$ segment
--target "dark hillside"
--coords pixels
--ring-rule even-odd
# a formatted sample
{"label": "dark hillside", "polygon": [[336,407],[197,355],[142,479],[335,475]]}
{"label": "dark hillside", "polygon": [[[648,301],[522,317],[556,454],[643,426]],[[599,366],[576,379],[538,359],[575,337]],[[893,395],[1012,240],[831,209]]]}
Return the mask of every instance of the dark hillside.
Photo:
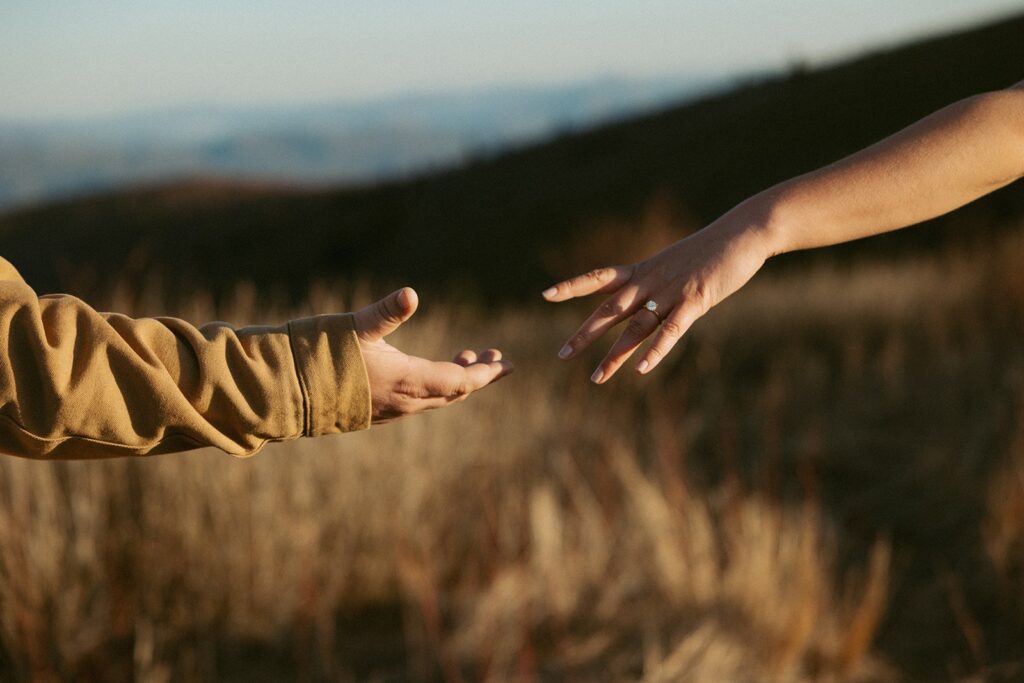
{"label": "dark hillside", "polygon": [[[15,263],[40,291],[89,288],[103,284],[105,274],[168,272],[188,289],[200,284],[218,289],[240,279],[302,292],[311,278],[366,276],[405,282],[427,289],[468,281],[490,296],[516,298],[536,293],[567,264],[556,255],[575,254],[574,265],[597,265],[622,244],[603,245],[593,234],[604,225],[638,221],[655,204],[665,206],[678,231],[700,226],[756,190],[845,155],[956,99],[1024,79],[1024,15],[976,29],[870,55],[843,64],[809,72],[797,71],[677,108],[476,163],[462,169],[376,187],[308,191],[196,186],[145,189],[28,209],[0,217],[0,253]],[[852,248],[888,251],[958,240],[974,241],[1024,214],[1024,188],[1017,185],[940,221],[928,231],[917,230]],[[620,234],[620,240],[643,241],[647,236]]]}

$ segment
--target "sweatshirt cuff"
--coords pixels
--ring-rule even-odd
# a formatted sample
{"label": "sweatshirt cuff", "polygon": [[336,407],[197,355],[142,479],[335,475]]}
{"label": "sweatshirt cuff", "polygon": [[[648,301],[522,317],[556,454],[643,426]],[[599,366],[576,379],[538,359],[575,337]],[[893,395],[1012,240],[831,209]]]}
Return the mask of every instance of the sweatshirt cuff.
{"label": "sweatshirt cuff", "polygon": [[288,322],[288,332],[303,399],[304,426],[302,436],[315,436],[368,429],[371,421],[371,398],[368,378],[351,314],[331,314],[295,320]]}

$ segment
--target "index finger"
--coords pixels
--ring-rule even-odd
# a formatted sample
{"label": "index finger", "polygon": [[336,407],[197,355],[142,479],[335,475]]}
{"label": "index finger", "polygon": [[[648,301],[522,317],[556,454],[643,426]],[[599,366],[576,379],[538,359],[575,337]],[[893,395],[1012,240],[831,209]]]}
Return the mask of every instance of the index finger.
{"label": "index finger", "polygon": [[489,362],[478,362],[465,366],[447,362],[432,362],[423,370],[422,383],[426,394],[425,398],[442,398],[452,401],[460,399],[494,382],[513,371],[513,365],[507,360],[496,360]]}
{"label": "index finger", "polygon": [[631,279],[636,266],[611,266],[590,271],[586,273],[558,283],[542,292],[542,297],[551,302],[558,302],[595,293],[603,293],[615,291]]}

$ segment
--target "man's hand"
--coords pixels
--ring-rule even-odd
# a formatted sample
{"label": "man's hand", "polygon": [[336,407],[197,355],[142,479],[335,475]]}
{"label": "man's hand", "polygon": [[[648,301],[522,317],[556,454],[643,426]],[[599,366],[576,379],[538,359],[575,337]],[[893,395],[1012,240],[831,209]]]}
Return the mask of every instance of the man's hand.
{"label": "man's hand", "polygon": [[355,313],[355,326],[368,376],[372,400],[372,423],[379,424],[404,416],[442,407],[464,399],[474,392],[510,373],[513,368],[512,364],[502,359],[500,350],[492,349],[479,354],[471,350],[464,350],[451,362],[438,362],[407,355],[383,340],[415,313],[418,303],[416,292],[410,288],[403,288]]}

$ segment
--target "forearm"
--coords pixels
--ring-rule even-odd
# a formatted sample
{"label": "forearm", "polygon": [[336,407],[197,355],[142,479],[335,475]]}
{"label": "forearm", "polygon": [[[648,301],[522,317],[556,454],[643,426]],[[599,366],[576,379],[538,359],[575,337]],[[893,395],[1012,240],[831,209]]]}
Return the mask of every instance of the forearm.
{"label": "forearm", "polygon": [[832,165],[775,186],[741,203],[704,229],[672,244],[638,264],[597,269],[548,288],[542,295],[552,303],[599,292],[610,295],[568,341],[558,356],[570,359],[618,323],[628,318],[630,322],[593,374],[592,382],[605,383],[648,337],[652,339],[635,368],[643,375],[655,368],[699,317],[746,284],[773,254],[833,244],[901,228],[942,214],[1024,176],[1024,82],[1008,90],[980,95],[946,107],[893,136]]}
{"label": "forearm", "polygon": [[777,185],[744,202],[716,223],[727,225],[741,223],[757,226],[763,237],[767,255],[840,243],[902,228],[943,214],[1024,176],[1024,89],[1019,85],[1011,89],[983,94],[955,103],[876,144],[831,165]]}
{"label": "forearm", "polygon": [[34,458],[88,458],[159,453],[213,446],[235,455],[251,454],[268,442],[365,428],[369,423],[370,399],[366,376],[350,316],[336,315],[296,320],[278,327],[233,328],[222,322],[197,327],[174,318],[136,319],[99,312],[70,296],[37,296],[9,267],[0,276],[0,452]]}

